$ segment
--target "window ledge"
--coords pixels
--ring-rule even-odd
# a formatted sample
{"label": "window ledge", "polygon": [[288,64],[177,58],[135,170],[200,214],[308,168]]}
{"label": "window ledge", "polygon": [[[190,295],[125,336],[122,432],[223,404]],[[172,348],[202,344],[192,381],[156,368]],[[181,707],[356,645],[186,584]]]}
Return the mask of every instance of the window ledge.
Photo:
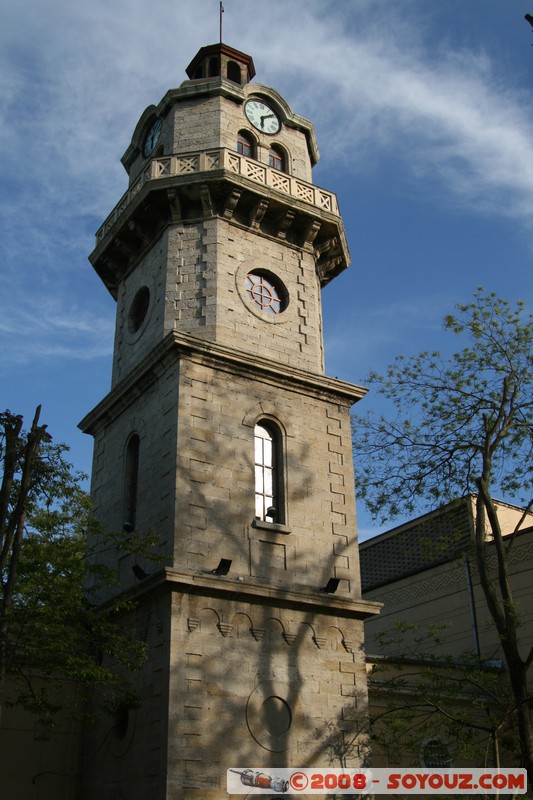
{"label": "window ledge", "polygon": [[280,533],[287,534],[291,533],[291,529],[286,525],[278,523],[265,521],[258,518],[254,518],[252,522],[252,526],[259,529],[269,531],[273,533]]}

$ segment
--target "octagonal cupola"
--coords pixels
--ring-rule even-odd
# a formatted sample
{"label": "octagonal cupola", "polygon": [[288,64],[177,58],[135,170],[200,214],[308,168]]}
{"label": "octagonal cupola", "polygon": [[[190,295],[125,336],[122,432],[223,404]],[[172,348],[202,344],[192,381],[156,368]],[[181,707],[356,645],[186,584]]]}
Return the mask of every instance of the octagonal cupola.
{"label": "octagonal cupola", "polygon": [[200,49],[187,68],[186,72],[190,80],[207,80],[213,78],[224,78],[230,80],[239,85],[244,85],[250,82],[255,75],[255,69],[252,57],[221,42],[216,44],[205,46]]}

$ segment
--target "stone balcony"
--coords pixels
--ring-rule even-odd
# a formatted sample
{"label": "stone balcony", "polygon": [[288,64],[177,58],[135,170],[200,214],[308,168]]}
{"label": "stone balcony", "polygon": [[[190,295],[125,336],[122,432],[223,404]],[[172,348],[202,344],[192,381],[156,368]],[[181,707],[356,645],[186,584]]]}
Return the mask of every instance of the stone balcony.
{"label": "stone balcony", "polygon": [[244,226],[261,235],[282,239],[287,243],[314,252],[318,277],[323,285],[348,266],[350,256],[335,194],[228,149],[221,148],[163,156],[150,160],[141,174],[131,185],[97,232],[95,247],[89,258],[93,266],[112,295],[116,298],[119,284],[125,274],[150,247],[165,226],[173,223],[193,224],[212,217],[219,217],[233,224]]}
{"label": "stone balcony", "polygon": [[255,160],[228,149],[221,148],[189,153],[170,155],[152,159],[138,178],[128,189],[96,233],[96,246],[100,244],[116,223],[120,221],[135,198],[147,184],[164,179],[183,176],[198,176],[222,170],[238,175],[252,182],[283,194],[290,198],[334,215],[339,215],[337,199],[335,194],[272,168]]}

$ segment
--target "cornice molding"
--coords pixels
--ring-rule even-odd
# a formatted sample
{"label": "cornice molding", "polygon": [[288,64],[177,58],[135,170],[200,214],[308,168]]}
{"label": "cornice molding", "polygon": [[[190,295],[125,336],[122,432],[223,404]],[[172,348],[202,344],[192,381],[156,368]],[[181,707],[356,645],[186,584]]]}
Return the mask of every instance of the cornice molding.
{"label": "cornice molding", "polygon": [[383,605],[378,602],[352,599],[341,595],[326,595],[317,588],[316,596],[310,593],[310,589],[297,590],[259,583],[248,577],[242,580],[214,576],[210,573],[188,570],[181,570],[165,567],[152,574],[125,594],[138,597],[150,592],[159,593],[168,590],[185,594],[219,598],[236,602],[260,605],[267,603],[271,607],[291,609],[328,616],[363,620],[379,614]]}
{"label": "cornice molding", "polygon": [[195,337],[188,334],[170,332],[159,345],[80,422],[78,427],[84,432],[93,435],[111,420],[115,419],[172,365],[184,360],[245,377],[272,383],[289,391],[300,392],[304,391],[307,395],[326,399],[349,407],[362,398],[368,392],[365,388],[343,381],[312,373],[269,359]]}

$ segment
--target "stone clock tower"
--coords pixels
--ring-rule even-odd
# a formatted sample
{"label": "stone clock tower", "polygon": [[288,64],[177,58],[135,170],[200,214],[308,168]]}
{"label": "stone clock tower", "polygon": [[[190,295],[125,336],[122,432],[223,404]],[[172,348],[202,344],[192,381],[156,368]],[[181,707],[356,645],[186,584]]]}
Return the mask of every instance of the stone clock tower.
{"label": "stone clock tower", "polygon": [[364,618],[377,612],[378,606],[361,600],[353,484],[349,408],[365,394],[361,388],[324,376],[320,289],[348,266],[349,255],[335,194],[311,184],[311,169],[319,157],[312,124],[294,112],[277,92],[252,81],[255,71],[251,57],[222,44],[202,48],[187,69],[188,80],[143,112],[123,159],[130,186],[97,233],[91,264],[118,303],[111,392],[80,424],[95,440],[92,492],[97,516],[110,528],[136,536],[152,530],[160,542],[159,562],[137,561],[120,551],[101,551],[97,557],[117,566],[121,591],[137,600],[134,615],[127,620],[146,641],[149,659],[136,677],[137,709],[121,709],[87,736],[83,798],[143,800],[225,798],[227,767],[341,766],[340,755],[355,767],[361,762],[365,738],[358,736],[366,710],[366,680],[362,648]]}

